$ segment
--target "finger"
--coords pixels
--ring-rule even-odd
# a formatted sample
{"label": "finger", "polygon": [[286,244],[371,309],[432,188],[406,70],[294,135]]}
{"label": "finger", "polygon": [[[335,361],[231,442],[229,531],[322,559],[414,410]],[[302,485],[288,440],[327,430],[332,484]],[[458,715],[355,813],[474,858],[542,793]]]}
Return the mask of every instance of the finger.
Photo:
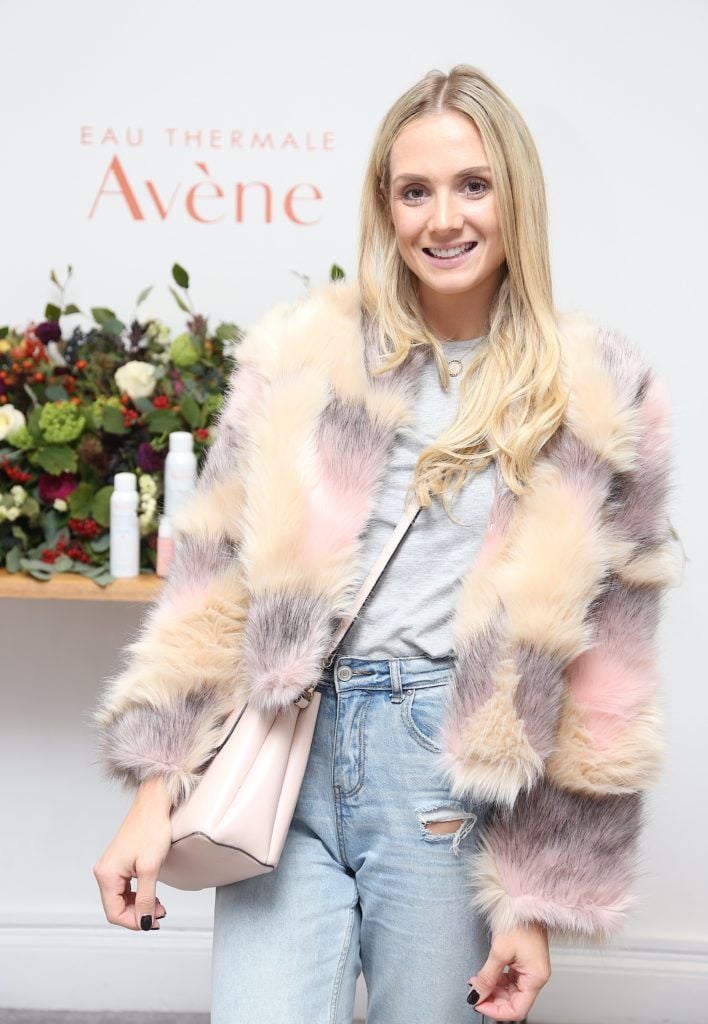
{"label": "finger", "polygon": [[479,994],[479,999],[475,1005],[475,1007],[488,997],[499,983],[499,977],[506,965],[506,960],[492,948],[489,953],[488,957],[481,969],[474,975],[469,980],[473,987]]}
{"label": "finger", "polygon": [[476,1003],[474,1009],[481,1014],[494,1020],[506,1021],[511,1020],[523,1020],[528,1014],[535,999],[527,993],[516,992],[512,993],[504,992],[497,992],[495,997]]}
{"label": "finger", "polygon": [[135,864],[138,873],[135,900],[135,918],[136,926],[142,930],[151,930],[156,920],[156,887],[159,864]]}
{"label": "finger", "polygon": [[107,919],[110,923],[120,924],[132,928],[126,917],[131,913],[127,895],[130,891],[131,875],[126,875],[118,869],[107,868],[102,870],[97,879],[104,911]]}

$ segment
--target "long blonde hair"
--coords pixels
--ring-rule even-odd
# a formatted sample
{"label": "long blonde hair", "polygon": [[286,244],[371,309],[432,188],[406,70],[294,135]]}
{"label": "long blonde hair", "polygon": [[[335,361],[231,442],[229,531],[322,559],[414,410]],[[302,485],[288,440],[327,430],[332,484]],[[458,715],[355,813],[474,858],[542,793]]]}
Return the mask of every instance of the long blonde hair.
{"label": "long blonde hair", "polygon": [[421,115],[455,110],[470,117],[478,129],[487,154],[505,254],[504,277],[490,308],[488,338],[476,347],[460,381],[460,413],[455,423],[420,453],[412,485],[425,507],[437,493],[450,516],[448,493],[457,494],[469,472],[481,471],[495,456],[507,485],[518,495],[525,490],[536,455],[560,425],[567,403],[567,394],[559,371],[561,348],[552,297],[545,188],[539,157],[529,130],[516,107],[487,76],[475,67],[458,63],[448,74],[433,69],[395,101],[379,125],[366,171],[361,200],[358,257],[358,276],[363,308],[373,318],[383,362],[374,372],[379,374],[404,362],[412,345],[430,345],[443,388],[449,385],[448,365],[439,342],[424,321],[417,293],[417,279],[399,254],[390,209],[390,152],[399,131]]}

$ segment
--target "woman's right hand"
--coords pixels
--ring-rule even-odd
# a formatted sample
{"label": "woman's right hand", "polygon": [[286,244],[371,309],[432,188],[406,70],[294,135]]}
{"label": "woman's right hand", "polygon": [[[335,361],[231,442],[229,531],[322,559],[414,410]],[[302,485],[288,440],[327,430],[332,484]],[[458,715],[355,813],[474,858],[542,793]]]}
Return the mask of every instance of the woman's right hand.
{"label": "woman's right hand", "polygon": [[[157,876],[171,846],[170,799],[160,777],[145,781],[137,790],[134,802],[116,835],[93,868],[99,887],[107,922],[140,931],[142,918],[144,926],[141,930],[159,930],[158,920],[166,915],[166,910],[156,895]],[[134,893],[131,888],[132,877],[137,878],[137,889]]]}

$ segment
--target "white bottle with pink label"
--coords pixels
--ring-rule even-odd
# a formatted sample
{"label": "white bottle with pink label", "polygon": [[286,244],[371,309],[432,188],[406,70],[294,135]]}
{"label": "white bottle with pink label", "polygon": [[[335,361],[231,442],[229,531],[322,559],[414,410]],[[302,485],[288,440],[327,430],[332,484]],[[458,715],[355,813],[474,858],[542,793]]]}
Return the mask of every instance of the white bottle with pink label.
{"label": "white bottle with pink label", "polygon": [[197,459],[193,449],[193,436],[191,432],[185,431],[174,431],[169,434],[169,450],[165,461],[164,474],[164,514],[169,517],[174,517],[181,506],[195,487],[197,474]]}
{"label": "white bottle with pink label", "polygon": [[119,578],[126,578],[138,576],[140,571],[140,534],[139,529],[137,479],[134,472],[119,472],[114,475],[113,490],[110,501],[109,546],[109,570],[112,577]]}

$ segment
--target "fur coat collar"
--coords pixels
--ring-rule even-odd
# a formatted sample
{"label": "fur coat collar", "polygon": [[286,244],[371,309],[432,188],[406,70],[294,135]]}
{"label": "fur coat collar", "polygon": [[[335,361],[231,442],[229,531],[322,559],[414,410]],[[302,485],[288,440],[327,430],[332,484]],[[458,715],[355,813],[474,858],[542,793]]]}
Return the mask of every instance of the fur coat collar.
{"label": "fur coat collar", "polygon": [[[495,932],[540,919],[554,932],[593,942],[611,937],[633,901],[629,893],[643,794],[658,779],[664,748],[657,692],[656,632],[663,589],[680,581],[682,562],[669,517],[670,435],[666,390],[636,348],[620,333],[600,328],[582,313],[558,314],[570,400],[564,423],[538,457],[529,491],[516,497],[495,468],[493,501],[484,540],[458,589],[454,615],[456,665],[442,733],[440,764],[454,798],[474,798],[489,809],[473,866],[474,904]],[[127,665],[108,681],[96,711],[101,757],[108,774],[135,785],[152,774],[164,774],[177,804],[194,786],[236,696],[268,709],[286,706],[317,678],[330,639],[369,569],[357,559],[376,489],[386,485],[387,463],[395,433],[412,416],[423,349],[414,349],[404,365],[377,378],[370,373],[378,354],[355,284],[339,282],[317,288],[297,303],[274,306],[249,330],[241,343],[198,488],[175,522],[177,542],[171,573],[126,652]]]}

